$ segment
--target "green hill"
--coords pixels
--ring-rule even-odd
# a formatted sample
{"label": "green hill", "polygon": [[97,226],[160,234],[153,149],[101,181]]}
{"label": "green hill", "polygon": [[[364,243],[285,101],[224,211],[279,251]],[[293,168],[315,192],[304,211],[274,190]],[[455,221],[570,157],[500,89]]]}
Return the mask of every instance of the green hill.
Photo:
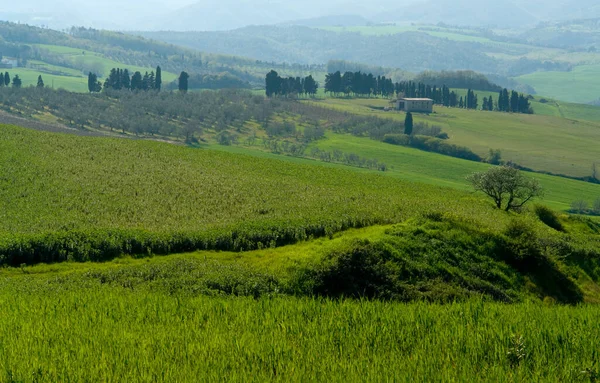
{"label": "green hill", "polygon": [[[237,381],[281,379],[286,381],[358,379],[376,362],[380,367],[370,373],[374,382],[403,371],[428,380],[443,376],[464,381],[475,374],[487,380],[500,380],[509,375],[517,379],[576,380],[584,370],[594,374],[594,322],[600,297],[600,228],[594,221],[553,212],[541,207],[517,213],[502,212],[483,196],[462,190],[462,172],[483,169],[484,165],[360,138],[329,134],[312,144],[354,146],[377,152],[394,163],[394,169],[384,173],[230,146],[187,147],[171,143],[50,133],[0,124],[0,263],[0,308],[4,313],[0,328],[3,373],[14,381],[33,376],[39,381],[113,379],[143,382],[141,371],[153,381],[193,381],[199,376],[219,380],[224,370],[235,369]],[[569,198],[593,184],[540,175],[552,198]],[[445,363],[451,351],[459,369]],[[564,333],[574,333],[565,342]]]}
{"label": "green hill", "polygon": [[19,58],[19,67],[9,71],[11,75],[18,74],[25,79],[23,86],[36,85],[39,74],[43,76],[47,85],[79,92],[87,90],[87,73],[92,72],[102,77],[106,76],[112,68],[118,67],[142,72],[154,70],[159,65],[163,71],[163,82],[165,86],[176,79],[181,71],[186,71],[192,75],[217,76],[232,78],[247,87],[262,85],[265,73],[273,68],[290,75],[304,74],[309,72],[318,73],[323,68],[298,65],[285,65],[265,62],[239,57],[204,53],[117,32],[80,28],[73,28],[67,33],[7,22],[0,22],[0,53],[6,56]]}
{"label": "green hill", "polygon": [[[600,151],[594,143],[599,139],[600,125],[596,122],[591,121],[569,120],[555,116],[514,114],[466,110],[455,108],[435,107],[432,115],[417,115],[416,120],[439,126],[450,136],[449,142],[468,147],[476,153],[485,158],[491,148],[502,150],[502,158],[534,170],[579,177],[590,176],[592,164],[600,157]],[[398,121],[404,121],[405,113],[385,112],[381,109],[389,105],[387,100],[377,99],[325,99],[316,103],[347,112],[392,119]]]}

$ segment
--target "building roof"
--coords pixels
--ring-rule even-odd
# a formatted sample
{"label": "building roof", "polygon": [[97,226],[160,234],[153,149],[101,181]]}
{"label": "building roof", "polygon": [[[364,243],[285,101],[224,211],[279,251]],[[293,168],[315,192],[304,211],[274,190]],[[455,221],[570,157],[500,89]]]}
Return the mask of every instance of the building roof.
{"label": "building roof", "polygon": [[433,101],[432,99],[428,98],[401,98],[397,101],[405,100],[403,101]]}

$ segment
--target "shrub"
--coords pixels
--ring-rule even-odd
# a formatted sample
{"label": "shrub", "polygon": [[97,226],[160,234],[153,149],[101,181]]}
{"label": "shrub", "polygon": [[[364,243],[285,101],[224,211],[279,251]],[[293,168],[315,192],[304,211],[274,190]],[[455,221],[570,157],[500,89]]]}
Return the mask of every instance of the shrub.
{"label": "shrub", "polygon": [[564,231],[564,228],[557,215],[554,211],[547,207],[542,205],[535,205],[534,211],[537,216],[543,223],[552,228],[558,231]]}

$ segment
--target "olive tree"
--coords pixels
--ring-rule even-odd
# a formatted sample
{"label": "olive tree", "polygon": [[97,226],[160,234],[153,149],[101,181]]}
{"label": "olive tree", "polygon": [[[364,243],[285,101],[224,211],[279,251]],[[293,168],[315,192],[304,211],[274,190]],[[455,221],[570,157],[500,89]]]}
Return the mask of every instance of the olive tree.
{"label": "olive tree", "polygon": [[543,195],[543,191],[538,181],[534,179],[527,178],[516,168],[509,166],[497,166],[483,172],[474,173],[466,178],[472,183],[476,191],[481,191],[493,199],[498,209],[503,209],[506,211],[519,209],[532,199]]}

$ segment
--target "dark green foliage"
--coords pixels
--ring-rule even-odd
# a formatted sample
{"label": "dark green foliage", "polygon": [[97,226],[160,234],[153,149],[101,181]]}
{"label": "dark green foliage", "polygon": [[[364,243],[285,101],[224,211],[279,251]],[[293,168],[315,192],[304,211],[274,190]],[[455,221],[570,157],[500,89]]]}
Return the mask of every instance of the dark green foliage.
{"label": "dark green foliage", "polygon": [[4,77],[4,85],[8,87],[10,84],[10,76],[8,72],[5,72]]}
{"label": "dark green foliage", "polygon": [[445,85],[451,88],[468,89],[473,89],[483,91],[490,91],[497,92],[501,90],[501,87],[489,81],[485,75],[469,70],[447,71],[443,70],[441,72],[427,71],[421,73],[413,80],[416,82],[420,82],[432,86],[436,85],[438,87]]}
{"label": "dark green foliage", "polygon": [[278,73],[273,70],[266,75],[265,82],[266,97],[281,96],[294,98],[303,95],[308,95],[312,97],[316,94],[318,88],[318,84],[311,75],[304,78],[298,77],[293,77],[283,78],[278,75]]}
{"label": "dark green foliage", "polygon": [[41,75],[39,75],[37,80],[37,84],[36,87],[39,88],[44,88],[44,82]]}
{"label": "dark green foliage", "polygon": [[156,68],[156,72],[154,88],[159,91],[161,90],[162,86],[162,70],[160,66],[157,66]]}
{"label": "dark green foliage", "polygon": [[186,93],[188,90],[188,83],[189,75],[186,71],[182,71],[179,77],[178,82],[178,90],[183,93]]}
{"label": "dark green foliage", "polygon": [[22,84],[22,81],[19,75],[15,75],[13,79],[12,80],[12,84],[13,88],[21,88]]}
{"label": "dark green foliage", "polygon": [[409,136],[412,135],[413,131],[413,119],[411,111],[410,113],[409,111],[406,115],[404,123],[404,134]]}
{"label": "dark green foliage", "polygon": [[[582,302],[583,294],[570,278],[563,273],[544,251],[537,235],[530,225],[519,220],[512,222],[504,233],[492,234],[476,227],[438,214],[432,214],[427,218],[395,226],[384,238],[376,241],[358,240],[350,242],[326,255],[323,260],[300,271],[294,280],[298,291],[328,297],[345,297],[399,300],[403,301],[422,300],[446,302],[481,295],[498,301],[511,302],[520,300],[530,293],[540,298],[548,296],[565,303]],[[526,287],[525,276],[535,282],[535,288]]]}
{"label": "dark green foliage", "polygon": [[543,205],[536,204],[534,207],[534,211],[537,216],[543,223],[552,228],[558,231],[565,231],[565,230],[556,212],[549,208]]}
{"label": "dark green foliage", "polygon": [[88,90],[90,93],[99,92],[102,90],[102,85],[97,76],[95,73],[89,72],[88,75]]}

